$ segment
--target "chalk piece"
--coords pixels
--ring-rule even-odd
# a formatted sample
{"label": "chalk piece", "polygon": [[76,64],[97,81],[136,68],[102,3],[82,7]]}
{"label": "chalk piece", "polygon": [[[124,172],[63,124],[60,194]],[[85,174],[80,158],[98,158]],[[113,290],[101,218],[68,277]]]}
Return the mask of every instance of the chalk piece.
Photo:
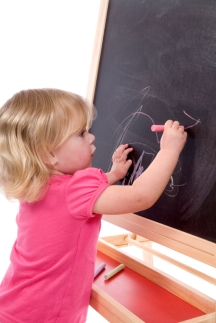
{"label": "chalk piece", "polygon": [[125,265],[124,267],[124,264],[121,264],[115,268],[111,271],[105,275],[104,274],[104,279],[107,280],[116,274],[123,269],[124,269]]}
{"label": "chalk piece", "polygon": [[105,268],[106,264],[104,262],[100,264],[95,270],[94,274],[94,278]]}
{"label": "chalk piece", "polygon": [[[152,125],[151,127],[151,131],[156,132],[163,132],[164,130],[164,125]],[[180,125],[179,127],[183,128],[185,127]]]}

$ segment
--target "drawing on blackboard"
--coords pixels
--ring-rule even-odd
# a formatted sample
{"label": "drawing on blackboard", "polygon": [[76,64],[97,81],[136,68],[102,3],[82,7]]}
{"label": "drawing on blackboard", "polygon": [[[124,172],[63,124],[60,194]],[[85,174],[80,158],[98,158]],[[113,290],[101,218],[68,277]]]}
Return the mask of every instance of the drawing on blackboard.
{"label": "drawing on blackboard", "polygon": [[[132,148],[139,146],[139,152],[136,159],[133,157],[134,153],[130,154],[130,158],[132,159],[132,165],[126,177],[121,181],[121,185],[132,185],[135,180],[141,175],[150,164],[152,162],[160,148],[160,143],[159,136],[157,132],[155,134],[155,139],[158,144],[158,150],[156,151],[152,148],[150,144],[145,144],[142,137],[140,141],[134,142],[124,142],[131,127],[136,127],[136,121],[141,122],[140,118],[148,118],[153,126],[155,123],[153,119],[150,115],[143,112],[143,105],[138,105],[138,109],[125,118],[114,132],[111,139],[114,144],[112,153],[109,157],[109,165],[106,171],[110,171],[112,164],[112,156],[114,152],[118,146],[124,143],[128,143]],[[178,193],[178,188],[187,184],[187,180],[185,176],[181,173],[181,165],[180,161],[179,161],[175,171],[171,177],[169,182],[164,192],[167,196],[172,197],[176,197]],[[186,130],[192,128],[201,122],[199,118],[197,120],[184,111],[182,112],[189,118],[194,121],[194,123],[185,127]],[[147,87],[142,90],[142,100],[146,97],[151,87]],[[177,184],[175,179],[178,175],[181,179]],[[137,116],[140,119],[136,119]],[[151,131],[150,127],[148,131]]]}

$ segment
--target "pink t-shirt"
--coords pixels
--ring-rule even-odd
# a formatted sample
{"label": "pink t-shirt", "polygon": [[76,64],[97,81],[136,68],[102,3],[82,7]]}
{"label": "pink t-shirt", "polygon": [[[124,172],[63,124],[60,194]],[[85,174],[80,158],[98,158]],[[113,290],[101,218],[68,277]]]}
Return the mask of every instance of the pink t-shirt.
{"label": "pink t-shirt", "polygon": [[17,217],[18,235],[11,254],[11,263],[0,286],[0,323],[84,323],[86,319],[94,272],[94,267],[101,220],[101,215],[91,214],[95,202],[99,196],[108,186],[106,175],[100,169],[89,168],[78,172],[73,175],[53,176],[50,181],[46,195],[42,200],[34,203],[21,203]]}

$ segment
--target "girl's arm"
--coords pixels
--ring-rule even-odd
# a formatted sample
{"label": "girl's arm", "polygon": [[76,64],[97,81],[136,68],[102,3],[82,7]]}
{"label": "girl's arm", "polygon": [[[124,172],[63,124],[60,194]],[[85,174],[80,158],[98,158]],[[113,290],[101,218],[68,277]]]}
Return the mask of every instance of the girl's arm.
{"label": "girl's arm", "polygon": [[175,168],[179,158],[179,156],[186,142],[187,134],[183,128],[179,128],[179,123],[168,120],[165,124],[164,132],[160,143],[161,149],[151,164],[134,182],[132,186],[124,186],[114,185],[107,188],[99,197],[94,205],[93,212],[99,214],[120,214],[137,212],[151,207],[158,199],[164,190]]}

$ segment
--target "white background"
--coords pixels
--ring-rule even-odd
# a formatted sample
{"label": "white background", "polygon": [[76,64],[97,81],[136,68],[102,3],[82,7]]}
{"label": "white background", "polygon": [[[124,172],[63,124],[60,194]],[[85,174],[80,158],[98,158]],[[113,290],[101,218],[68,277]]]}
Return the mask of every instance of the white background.
{"label": "white background", "polygon": [[[34,88],[51,87],[58,88],[74,92],[84,96],[86,92],[95,33],[100,0],[10,0],[0,1],[0,106],[15,93],[23,89]],[[17,210],[17,203],[10,203],[0,195],[0,281],[9,263],[10,250],[16,236],[16,228],[15,217]],[[90,309],[87,322],[106,322],[102,317],[98,318],[98,314]]]}

